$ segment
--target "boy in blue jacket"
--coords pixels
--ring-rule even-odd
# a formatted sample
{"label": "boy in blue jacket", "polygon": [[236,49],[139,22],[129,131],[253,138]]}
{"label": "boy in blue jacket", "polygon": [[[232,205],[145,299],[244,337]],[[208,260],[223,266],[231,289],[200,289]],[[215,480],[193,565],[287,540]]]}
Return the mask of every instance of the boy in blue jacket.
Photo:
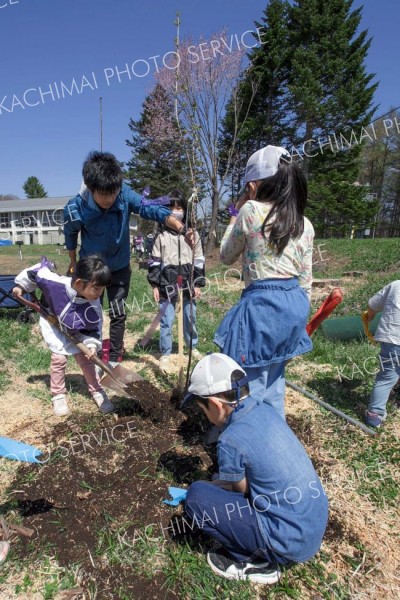
{"label": "boy in blue jacket", "polygon": [[191,520],[190,527],[196,525],[217,540],[223,547],[208,552],[207,561],[213,572],[227,579],[246,579],[254,583],[271,584],[279,580],[280,566],[305,561],[313,557],[319,550],[326,527],[328,516],[328,502],[321,483],[305,450],[290,428],[273,407],[250,395],[246,374],[233,359],[221,353],[215,353],[202,358],[193,370],[187,394],[183,403],[195,400],[211,422],[222,429],[217,446],[219,474],[213,481],[196,481],[189,488],[185,503],[185,510]]}
{"label": "boy in blue jacket", "polygon": [[139,214],[141,218],[167,224],[171,228],[186,236],[187,241],[191,244],[191,233],[187,232],[182,222],[172,216],[171,211],[162,205],[142,203],[142,197],[123,182],[123,172],[115,156],[109,153],[91,152],[84,163],[82,172],[85,188],[64,207],[64,228],[65,242],[70,258],[69,271],[73,271],[77,261],[78,234],[80,234],[80,259],[96,253],[111,270],[111,283],[107,288],[110,322],[110,362],[112,366],[121,359],[126,317],[125,305],[129,290],[131,274],[130,257],[129,221],[132,213]]}

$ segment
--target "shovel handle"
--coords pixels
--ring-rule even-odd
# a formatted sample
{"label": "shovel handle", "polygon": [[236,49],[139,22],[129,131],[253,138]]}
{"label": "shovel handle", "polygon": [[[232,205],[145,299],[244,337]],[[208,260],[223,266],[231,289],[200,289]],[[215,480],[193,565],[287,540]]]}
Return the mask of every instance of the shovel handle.
{"label": "shovel handle", "polygon": [[42,308],[38,303],[29,301],[22,295],[17,294],[13,293],[12,295],[17,299],[23,304],[41,314],[44,316],[43,306]]}
{"label": "shovel handle", "polygon": [[95,354],[93,355],[88,347],[74,336],[61,329],[58,319],[47,311],[37,302],[32,302],[23,297],[18,295],[13,295],[16,297],[25,305],[39,313],[43,318],[56,327],[71,341],[72,341],[80,351],[97,365],[105,372],[119,385],[122,387],[127,387],[115,377],[112,369]]}

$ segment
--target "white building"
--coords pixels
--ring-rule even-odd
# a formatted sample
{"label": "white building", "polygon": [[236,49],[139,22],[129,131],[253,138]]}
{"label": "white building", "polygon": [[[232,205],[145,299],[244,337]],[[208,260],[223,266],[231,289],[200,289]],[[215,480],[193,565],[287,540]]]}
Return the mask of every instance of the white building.
{"label": "white building", "polygon": [[[24,245],[35,244],[41,245],[46,244],[64,244],[63,225],[63,209],[73,195],[67,197],[45,198],[6,200],[0,202],[0,240],[9,240],[14,243],[21,241]],[[130,228],[132,235],[137,229],[137,215],[131,215]]]}

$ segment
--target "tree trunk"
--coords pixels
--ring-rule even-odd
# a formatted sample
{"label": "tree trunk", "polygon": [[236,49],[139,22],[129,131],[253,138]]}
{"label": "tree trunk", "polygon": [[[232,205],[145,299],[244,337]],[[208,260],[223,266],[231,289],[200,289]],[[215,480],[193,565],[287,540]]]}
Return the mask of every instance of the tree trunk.
{"label": "tree trunk", "polygon": [[216,245],[216,236],[217,222],[219,203],[219,193],[217,187],[217,181],[213,181],[212,198],[212,207],[211,218],[208,236],[206,248],[206,255],[210,255],[215,247]]}

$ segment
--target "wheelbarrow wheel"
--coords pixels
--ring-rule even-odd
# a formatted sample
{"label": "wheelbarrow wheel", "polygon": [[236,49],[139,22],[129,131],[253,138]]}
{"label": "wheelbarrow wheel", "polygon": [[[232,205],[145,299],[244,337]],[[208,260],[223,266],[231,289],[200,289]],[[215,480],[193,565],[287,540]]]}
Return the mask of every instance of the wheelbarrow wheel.
{"label": "wheelbarrow wheel", "polygon": [[35,319],[34,314],[30,311],[24,310],[19,313],[17,317],[17,321],[22,324],[33,323]]}

